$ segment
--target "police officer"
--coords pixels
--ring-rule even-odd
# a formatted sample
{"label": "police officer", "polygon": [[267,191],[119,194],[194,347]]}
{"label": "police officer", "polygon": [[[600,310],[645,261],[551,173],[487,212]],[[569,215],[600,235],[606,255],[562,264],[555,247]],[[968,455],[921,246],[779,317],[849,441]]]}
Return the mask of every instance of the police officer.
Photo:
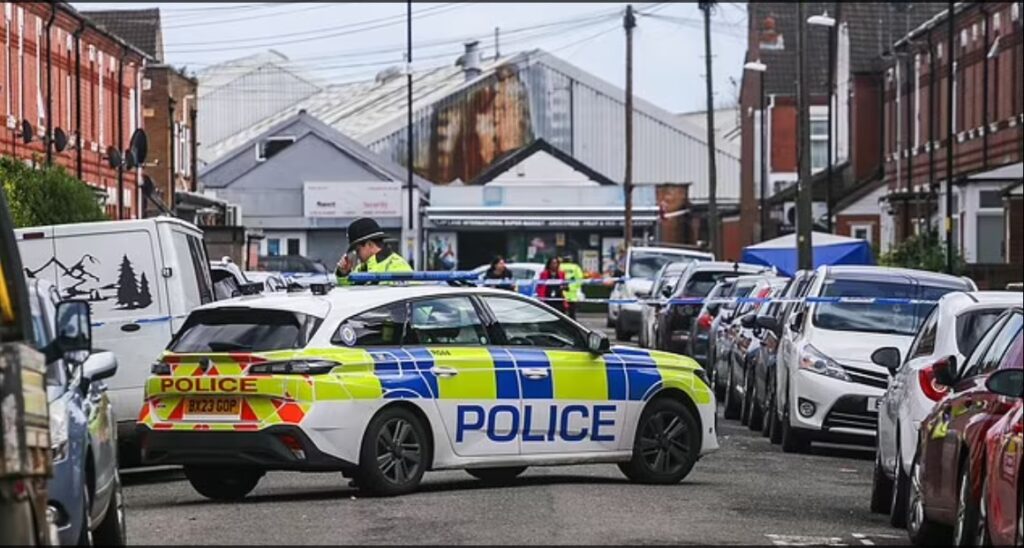
{"label": "police officer", "polygon": [[[351,272],[392,273],[413,272],[412,268],[399,254],[394,252],[384,244],[385,233],[374,219],[364,217],[356,220],[348,226],[347,231],[349,247],[346,253],[338,262],[335,273],[339,285],[350,285],[348,277]],[[353,265],[349,255],[354,249],[359,260],[359,265]]]}
{"label": "police officer", "polygon": [[583,270],[578,264],[574,263],[571,255],[565,255],[560,263],[559,270],[563,273],[568,285],[564,293],[567,303],[566,309],[569,316],[575,319],[576,315],[576,303],[583,299],[582,282],[584,275]]}

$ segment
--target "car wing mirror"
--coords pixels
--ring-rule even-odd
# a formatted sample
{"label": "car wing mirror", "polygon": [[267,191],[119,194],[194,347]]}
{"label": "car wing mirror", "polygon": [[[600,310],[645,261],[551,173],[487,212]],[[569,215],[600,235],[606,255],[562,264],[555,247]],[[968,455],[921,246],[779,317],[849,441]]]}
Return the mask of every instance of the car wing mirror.
{"label": "car wing mirror", "polygon": [[56,336],[54,340],[45,351],[47,362],[62,358],[71,362],[82,363],[86,356],[92,349],[91,316],[88,300],[66,300],[59,303],[56,308]]}
{"label": "car wing mirror", "polygon": [[91,354],[86,360],[83,366],[83,376],[90,381],[94,381],[112,377],[116,374],[118,364],[114,352],[105,351]]}
{"label": "car wing mirror", "polygon": [[901,363],[901,357],[899,349],[892,347],[884,347],[876,350],[872,353],[871,358],[872,362],[887,369],[893,377],[898,370]]}
{"label": "car wing mirror", "polygon": [[755,321],[756,325],[773,333],[778,337],[781,335],[781,326],[779,322],[776,318],[769,316],[756,316]]}
{"label": "car wing mirror", "polygon": [[1024,397],[1024,370],[1018,369],[1002,369],[994,372],[987,379],[985,385],[990,392],[1007,397],[1020,398]]}
{"label": "car wing mirror", "polygon": [[933,364],[932,369],[936,383],[942,386],[953,387],[957,381],[957,377],[956,356],[949,356]]}
{"label": "car wing mirror", "polygon": [[588,350],[593,354],[604,354],[610,350],[610,343],[608,338],[605,334],[595,331],[591,331],[588,335],[587,342]]}
{"label": "car wing mirror", "polygon": [[749,314],[744,316],[740,319],[740,323],[742,327],[749,329],[756,327],[756,316],[752,314]]}

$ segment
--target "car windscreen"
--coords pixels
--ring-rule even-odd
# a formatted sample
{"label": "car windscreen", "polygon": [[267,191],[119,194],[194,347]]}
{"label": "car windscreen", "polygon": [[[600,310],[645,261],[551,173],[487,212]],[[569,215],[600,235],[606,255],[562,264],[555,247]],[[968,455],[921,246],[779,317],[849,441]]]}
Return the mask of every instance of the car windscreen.
{"label": "car windscreen", "polygon": [[630,257],[629,276],[635,278],[640,278],[653,279],[661,268],[666,264],[670,262],[691,262],[695,259],[678,254],[659,252],[637,251],[632,253]]}
{"label": "car windscreen", "polygon": [[218,308],[192,312],[167,349],[172,352],[181,353],[226,352],[255,352],[303,348],[322,321],[318,318],[305,314],[287,311],[249,308]]}
{"label": "car windscreen", "polygon": [[[827,330],[863,332],[913,336],[935,305],[927,304],[830,303],[817,305],[812,322],[816,327]],[[831,297],[906,299],[936,301],[942,296],[958,289],[950,287],[928,286],[910,282],[885,282],[855,279],[836,279],[826,281],[820,296]]]}
{"label": "car windscreen", "polygon": [[968,312],[959,316],[956,323],[957,345],[959,352],[965,356],[969,356],[988,330],[996,321],[1005,309],[989,309]]}

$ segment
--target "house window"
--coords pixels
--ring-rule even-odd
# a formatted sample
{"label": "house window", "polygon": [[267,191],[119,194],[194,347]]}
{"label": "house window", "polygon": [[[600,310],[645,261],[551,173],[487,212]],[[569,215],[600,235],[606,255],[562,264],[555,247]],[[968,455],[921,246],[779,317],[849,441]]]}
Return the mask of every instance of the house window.
{"label": "house window", "polygon": [[811,168],[812,172],[821,170],[827,168],[828,154],[828,124],[827,119],[821,120],[812,119],[810,123],[811,135]]}
{"label": "house window", "polygon": [[858,239],[865,240],[869,245],[873,245],[873,224],[852,224],[850,227],[850,236]]}
{"label": "house window", "polygon": [[279,136],[275,137],[270,137],[256,145],[256,156],[258,161],[264,161],[274,156],[295,142],[295,137],[291,136]]}
{"label": "house window", "polygon": [[1011,19],[1014,21],[1018,21],[1020,18],[1020,5],[1016,2],[1011,5]]}
{"label": "house window", "polygon": [[978,192],[979,206],[977,213],[976,263],[985,264],[1002,263],[1006,260],[1004,254],[1005,238],[1004,215],[1002,196],[1000,190],[983,190]]}

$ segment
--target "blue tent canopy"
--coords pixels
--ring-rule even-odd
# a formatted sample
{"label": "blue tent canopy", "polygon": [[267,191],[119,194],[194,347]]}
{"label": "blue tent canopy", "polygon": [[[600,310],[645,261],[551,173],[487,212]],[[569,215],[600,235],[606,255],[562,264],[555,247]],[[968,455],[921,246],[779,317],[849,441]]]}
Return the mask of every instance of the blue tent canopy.
{"label": "blue tent canopy", "polygon": [[[824,265],[874,265],[874,259],[870,245],[864,240],[820,232],[812,232],[813,264],[815,268]],[[799,269],[795,233],[744,248],[742,256],[742,262],[776,267],[780,274],[791,276]]]}

